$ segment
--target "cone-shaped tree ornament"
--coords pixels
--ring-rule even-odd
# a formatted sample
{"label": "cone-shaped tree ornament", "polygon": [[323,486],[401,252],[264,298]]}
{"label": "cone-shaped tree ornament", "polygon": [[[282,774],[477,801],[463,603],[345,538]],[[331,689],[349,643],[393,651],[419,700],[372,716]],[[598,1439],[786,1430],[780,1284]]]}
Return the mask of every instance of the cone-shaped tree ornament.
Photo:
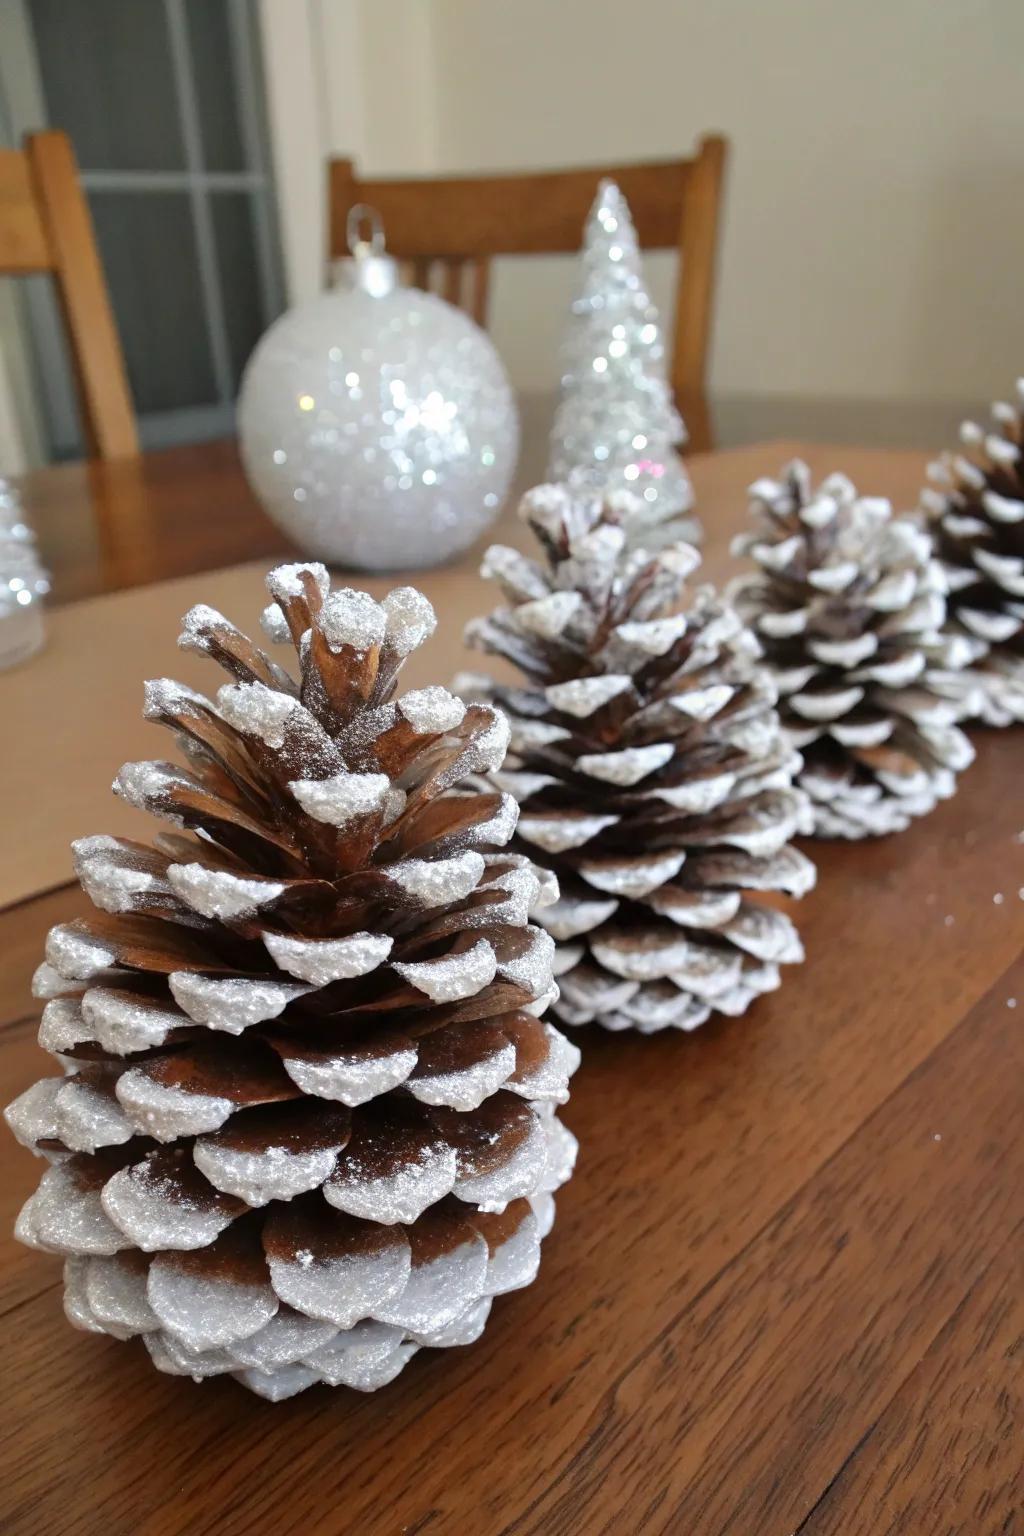
{"label": "cone-shaped tree ornament", "polygon": [[432,686],[392,698],[401,662],[435,627],[431,606],[412,588],[395,589],[380,605],[360,591],[331,591],[322,565],[288,565],[271,572],[266,625],[275,640],[291,638],[299,653],[298,681],[207,606],[190,611],[180,643],[215,660],[232,676],[213,702],[165,678],[147,685],[145,715],[173,730],[188,763],[138,762],[120,770],[115,791],[174,826],[151,847],[113,837],[88,837],[75,846],[77,870],[98,914],[51,930],[35,990],[46,1002],[39,1038],[69,1073],[39,1081],[7,1111],[16,1136],[51,1162],[17,1226],[26,1243],[66,1256],[65,1308],[76,1325],[124,1338],[141,1334],[158,1368],[198,1378],[228,1372],[267,1398],[284,1398],[318,1381],[370,1390],[389,1382],[419,1347],[469,1343],[482,1331],[494,1294],[530,1283],[553,1212],[551,1193],[571,1172],[575,1143],[554,1116],[579,1052],[539,1017],[552,994],[550,938],[527,921],[530,907],[553,892],[553,882],[504,849],[517,814],[511,796],[465,789],[466,778],[501,766],[509,729],[499,714]]}
{"label": "cone-shaped tree ornament", "polygon": [[506,688],[481,677],[466,681],[508,713],[512,734],[509,760],[494,782],[520,799],[516,846],[557,873],[562,897],[537,916],[558,943],[556,966],[561,992],[553,1011],[567,1024],[598,1022],[610,1029],[695,1028],[715,1011],[738,1016],[758,994],[779,985],[779,965],[803,959],[800,941],[789,917],[759,899],[760,892],[804,893],[814,882],[814,866],[789,844],[807,802],[791,783],[800,760],[781,732],[772,683],[756,666],[756,646],[734,611],[703,586],[683,604],[685,584],[701,557],[684,543],[651,554],[629,546],[630,525],[644,517],[643,504],[627,493],[591,500],[554,485],[537,487],[520,508],[544,547],[543,562],[495,545],[486,556],[482,572],[498,581],[509,603],[469,626],[469,643],[508,659],[526,675],[522,686]]}
{"label": "cone-shaped tree ornament", "polygon": [[49,590],[49,580],[38,558],[34,536],[24,517],[18,494],[12,484],[0,478],[0,670],[22,661],[39,649],[44,639],[43,599]]}
{"label": "cone-shaped tree ornament", "polygon": [[639,496],[647,531],[669,523],[672,537],[692,539],[700,534],[696,518],[680,518],[693,504],[692,489],[682,461],[672,446],[685,441],[685,428],[670,396],[658,315],[645,286],[637,238],[626,201],[613,181],[603,180],[585,226],[582,254],[582,290],[574,302],[563,349],[561,395],[550,440],[549,479],[600,495],[627,488]]}
{"label": "cone-shaped tree ornament", "polygon": [[859,496],[847,477],[835,473],[813,490],[807,466],[797,460],[777,480],[761,479],[749,489],[757,531],[737,537],[733,553],[751,556],[760,569],[731,583],[730,594],[764,649],[765,664],[778,689],[781,718],[805,763],[798,779],[811,798],[815,833],[827,837],[858,838],[901,830],[955,790],[955,775],[973,760],[971,744],[954,723],[967,709],[959,673],[969,658],[963,641],[941,633],[946,614],[945,579],[928,534],[907,518],[893,518],[888,500]]}
{"label": "cone-shaped tree ornament", "polygon": [[994,423],[991,432],[969,421],[961,429],[962,451],[946,455],[928,470],[932,485],[922,493],[922,501],[946,575],[949,591],[948,627],[969,649],[974,666],[962,679],[965,692],[973,688],[977,715],[988,724],[1002,726],[1024,720],[1024,411],[1024,381],[1016,382],[1017,403],[997,402],[992,408]]}

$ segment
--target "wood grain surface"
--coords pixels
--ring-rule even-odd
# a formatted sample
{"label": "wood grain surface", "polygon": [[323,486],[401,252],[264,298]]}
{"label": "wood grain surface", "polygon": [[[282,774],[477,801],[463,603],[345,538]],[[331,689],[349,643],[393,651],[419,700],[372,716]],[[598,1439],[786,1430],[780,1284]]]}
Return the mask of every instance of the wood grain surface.
{"label": "wood grain surface", "polygon": [[[809,959],[743,1019],[713,1022],[692,1036],[577,1034],[586,1054],[565,1117],[582,1142],[578,1174],[564,1190],[535,1285],[497,1302],[482,1340],[467,1350],[421,1353],[392,1387],[372,1396],[319,1388],[274,1407],[222,1380],[197,1385],[155,1373],[141,1347],[73,1332],[61,1314],[58,1261],[20,1249],[8,1235],[14,1211],[38,1179],[38,1165],[8,1139],[0,1148],[0,1305],[7,1427],[0,1450],[0,1531],[17,1536],[642,1536],[1004,1536],[1018,1530],[1024,1493],[1021,1469],[1024,1216],[1024,899],[1024,747],[1019,733],[977,732],[978,757],[955,797],[903,835],[867,845],[814,844],[820,883],[797,911]],[[43,1072],[28,984],[48,926],[83,910],[84,897],[69,887],[30,897],[0,913],[0,1082],[6,1100]],[[757,453],[706,460],[702,499],[716,575]],[[845,454],[842,463],[868,489],[909,501],[921,457]],[[23,808],[6,801],[8,841]],[[773,468],[781,450],[766,448],[757,467]]]}

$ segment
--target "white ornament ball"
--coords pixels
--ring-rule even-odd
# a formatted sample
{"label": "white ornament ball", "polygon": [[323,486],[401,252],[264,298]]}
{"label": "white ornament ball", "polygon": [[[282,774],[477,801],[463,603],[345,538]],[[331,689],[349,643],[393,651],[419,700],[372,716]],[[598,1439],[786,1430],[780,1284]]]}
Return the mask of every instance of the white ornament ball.
{"label": "white ornament ball", "polygon": [[260,340],[244,372],[238,411],[241,454],[249,480],[271,519],[304,551],[328,562],[370,571],[433,566],[471,546],[496,517],[513,477],[518,448],[518,417],[508,376],[489,338],[468,316],[434,295],[395,285],[390,259],[356,254],[345,285],[283,314]]}

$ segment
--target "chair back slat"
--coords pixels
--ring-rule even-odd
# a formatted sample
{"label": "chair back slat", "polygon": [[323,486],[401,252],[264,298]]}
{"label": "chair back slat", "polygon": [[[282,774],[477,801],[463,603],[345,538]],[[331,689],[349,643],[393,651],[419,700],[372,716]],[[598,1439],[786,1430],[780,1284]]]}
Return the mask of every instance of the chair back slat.
{"label": "chair back slat", "polygon": [[490,270],[490,261],[486,258],[475,258],[471,264],[471,290],[470,313],[478,325],[485,328],[487,324]]}
{"label": "chair back slat", "polygon": [[443,275],[442,296],[450,303],[456,306],[460,304],[464,263],[459,260],[448,258],[442,262]]}
{"label": "chair back slat", "polygon": [[136,421],[123,358],[88,206],[80,184],[71,142],[63,132],[49,131],[28,136],[23,151],[0,151],[0,274],[18,276],[42,271],[52,275],[70,343],[70,351],[81,403],[84,432],[91,455],[102,458],[133,457],[139,450]]}
{"label": "chair back slat", "polygon": [[442,264],[442,296],[465,307],[480,324],[486,324],[490,261],[494,256],[576,252],[600,178],[613,178],[628,201],[641,249],[674,248],[679,255],[670,382],[690,430],[690,449],[711,447],[706,385],[714,295],[719,216],[728,144],[721,136],[707,136],[690,159],[529,174],[428,179],[359,179],[349,159],[329,162],[329,234],[331,259],[347,253],[347,221],[350,208],[357,202],[369,204],[381,214],[389,252],[400,260],[412,260],[415,286],[429,289],[432,263]]}

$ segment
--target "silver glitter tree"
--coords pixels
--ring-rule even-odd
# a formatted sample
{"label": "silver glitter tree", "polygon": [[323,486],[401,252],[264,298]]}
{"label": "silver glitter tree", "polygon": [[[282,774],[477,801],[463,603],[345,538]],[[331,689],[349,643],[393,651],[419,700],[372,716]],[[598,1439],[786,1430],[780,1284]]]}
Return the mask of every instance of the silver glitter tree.
{"label": "silver glitter tree", "polygon": [[34,537],[24,518],[17,493],[10,483],[0,478],[0,668],[15,665],[39,649],[45,639],[41,600],[49,590],[48,578],[38,559]]}
{"label": "silver glitter tree", "polygon": [[684,465],[672,446],[686,441],[686,428],[673,402],[667,381],[658,314],[645,286],[637,237],[626,201],[615,182],[603,180],[587,220],[582,251],[583,290],[573,304],[563,352],[562,392],[551,435],[548,478],[601,496],[625,488],[640,496],[650,513],[650,530],[672,523],[672,536],[692,538],[699,528],[695,518],[681,519],[693,504],[692,489]]}

